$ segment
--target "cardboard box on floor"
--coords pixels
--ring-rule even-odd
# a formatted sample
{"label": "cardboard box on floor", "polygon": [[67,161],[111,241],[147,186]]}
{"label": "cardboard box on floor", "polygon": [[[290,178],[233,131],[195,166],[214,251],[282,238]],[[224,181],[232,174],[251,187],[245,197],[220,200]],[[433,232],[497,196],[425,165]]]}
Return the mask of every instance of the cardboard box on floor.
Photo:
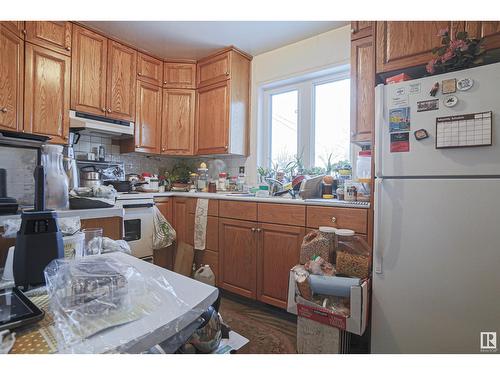
{"label": "cardboard box on floor", "polygon": [[297,293],[294,273],[295,267],[290,270],[288,296],[287,311],[300,317],[310,319],[322,324],[327,325],[359,335],[363,334],[367,326],[369,307],[369,292],[370,284],[369,280],[365,280],[361,285],[351,287],[350,298],[350,316],[348,317],[335,313],[330,310],[303,298]]}

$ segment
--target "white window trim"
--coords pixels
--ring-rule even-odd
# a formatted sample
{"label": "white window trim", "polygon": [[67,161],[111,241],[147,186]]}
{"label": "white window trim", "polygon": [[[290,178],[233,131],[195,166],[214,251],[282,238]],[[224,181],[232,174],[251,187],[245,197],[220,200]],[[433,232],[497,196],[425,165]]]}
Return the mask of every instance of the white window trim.
{"label": "white window trim", "polygon": [[271,95],[297,90],[298,92],[298,115],[297,146],[298,150],[303,150],[302,155],[305,169],[314,166],[315,152],[315,137],[314,128],[315,121],[314,114],[315,92],[314,88],[317,85],[350,78],[349,65],[334,69],[333,73],[331,69],[323,72],[316,72],[311,78],[311,75],[302,76],[284,81],[271,83],[260,88],[262,103],[262,110],[261,123],[258,129],[259,133],[258,137],[261,141],[261,145],[258,157],[259,165],[266,167],[271,167],[271,156],[272,118]]}

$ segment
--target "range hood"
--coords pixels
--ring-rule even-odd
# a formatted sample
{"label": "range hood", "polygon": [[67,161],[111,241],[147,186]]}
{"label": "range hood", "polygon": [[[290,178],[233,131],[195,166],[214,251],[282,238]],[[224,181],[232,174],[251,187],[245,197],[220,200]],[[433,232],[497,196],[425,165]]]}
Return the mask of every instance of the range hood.
{"label": "range hood", "polygon": [[120,139],[133,137],[134,133],[134,123],[126,121],[107,118],[108,117],[94,115],[76,111],[70,111],[70,129],[84,135],[91,135],[106,136],[115,139]]}

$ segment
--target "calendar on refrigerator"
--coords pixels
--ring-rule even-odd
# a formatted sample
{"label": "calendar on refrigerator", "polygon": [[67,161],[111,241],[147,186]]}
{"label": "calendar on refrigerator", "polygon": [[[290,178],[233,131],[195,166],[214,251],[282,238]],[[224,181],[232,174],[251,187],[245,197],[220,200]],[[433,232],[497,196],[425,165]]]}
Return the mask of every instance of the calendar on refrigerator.
{"label": "calendar on refrigerator", "polygon": [[453,116],[441,117],[436,118],[436,149],[445,148],[470,147],[483,146],[492,146],[492,111]]}

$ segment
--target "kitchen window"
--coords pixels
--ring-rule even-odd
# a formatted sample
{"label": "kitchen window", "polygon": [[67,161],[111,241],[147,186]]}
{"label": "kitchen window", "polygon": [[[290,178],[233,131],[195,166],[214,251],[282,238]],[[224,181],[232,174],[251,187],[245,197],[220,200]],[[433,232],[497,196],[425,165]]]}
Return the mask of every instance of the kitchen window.
{"label": "kitchen window", "polygon": [[317,167],[325,168],[328,162],[333,163],[343,160],[350,160],[350,87],[349,70],[344,68],[336,73],[309,78],[301,77],[292,83],[282,84],[275,84],[263,90],[263,119],[261,129],[263,133],[261,137],[260,166],[283,169],[291,161],[300,160],[306,169]]}

